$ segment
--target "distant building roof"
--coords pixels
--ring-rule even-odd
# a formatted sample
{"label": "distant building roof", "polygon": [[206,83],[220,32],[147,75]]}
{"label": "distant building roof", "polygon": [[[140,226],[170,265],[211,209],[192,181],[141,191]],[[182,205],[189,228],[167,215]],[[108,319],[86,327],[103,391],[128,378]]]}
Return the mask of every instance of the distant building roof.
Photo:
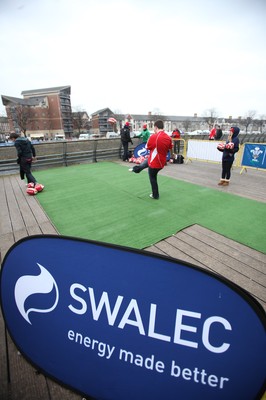
{"label": "distant building roof", "polygon": [[92,116],[100,114],[104,112],[104,111],[108,111],[112,114],[114,113],[108,108],[104,108],[102,109],[101,109],[91,114]]}
{"label": "distant building roof", "polygon": [[71,91],[71,86],[61,86],[59,87],[55,87],[40,89],[36,89],[23,91],[20,93],[24,96],[28,96],[44,94],[53,93],[58,93],[63,91],[70,95]]}
{"label": "distant building roof", "polygon": [[[156,119],[160,119],[160,118],[165,121],[178,121],[182,122],[186,120],[197,122],[195,121],[202,121],[203,117],[189,116],[170,116],[166,115],[146,114],[131,114],[132,119],[136,120],[137,121],[151,121]],[[126,115],[124,114],[115,114],[116,118],[119,120],[127,119]]]}
{"label": "distant building roof", "polygon": [[14,97],[6,96],[2,95],[2,102],[4,106],[8,106],[13,104],[16,105],[33,106],[39,104],[41,99],[40,97],[36,98],[27,99],[23,99]]}
{"label": "distant building roof", "polygon": [[81,116],[83,118],[89,119],[88,113],[85,111],[80,111],[76,112],[72,112],[72,116],[75,117],[79,117]]}

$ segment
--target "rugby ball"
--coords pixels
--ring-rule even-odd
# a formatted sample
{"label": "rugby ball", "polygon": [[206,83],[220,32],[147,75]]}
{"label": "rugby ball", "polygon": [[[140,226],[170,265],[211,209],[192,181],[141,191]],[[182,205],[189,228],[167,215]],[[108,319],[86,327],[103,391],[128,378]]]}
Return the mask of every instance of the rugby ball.
{"label": "rugby ball", "polygon": [[37,194],[39,192],[34,188],[29,188],[26,190],[27,194],[28,194],[32,196]]}

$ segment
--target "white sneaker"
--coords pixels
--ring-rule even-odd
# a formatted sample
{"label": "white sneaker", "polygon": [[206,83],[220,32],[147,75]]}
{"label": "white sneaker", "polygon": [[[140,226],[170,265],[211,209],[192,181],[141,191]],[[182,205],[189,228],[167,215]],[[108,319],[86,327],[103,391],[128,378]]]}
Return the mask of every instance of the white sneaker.
{"label": "white sneaker", "polygon": [[150,198],[158,200],[160,198],[158,197],[159,198],[154,198],[153,194],[150,194],[149,196]]}
{"label": "white sneaker", "polygon": [[129,168],[128,172],[129,170],[129,172],[133,172],[133,168]]}

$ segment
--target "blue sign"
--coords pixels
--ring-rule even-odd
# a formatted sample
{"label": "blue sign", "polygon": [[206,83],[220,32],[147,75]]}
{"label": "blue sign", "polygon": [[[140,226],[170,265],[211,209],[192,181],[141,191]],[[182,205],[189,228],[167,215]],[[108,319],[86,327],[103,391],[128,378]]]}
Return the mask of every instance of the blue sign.
{"label": "blue sign", "polygon": [[149,152],[146,148],[146,143],[144,142],[142,143],[141,143],[134,148],[134,157],[137,158],[142,156],[144,157],[148,155],[149,153]]}
{"label": "blue sign", "polygon": [[244,149],[241,165],[250,167],[266,169],[266,145],[264,144],[260,144],[256,143],[254,144],[245,144]]}
{"label": "blue sign", "polygon": [[259,399],[265,389],[266,356],[265,313],[257,301],[239,287],[221,277],[189,264],[146,252],[108,244],[50,235],[41,235],[23,239],[11,247],[4,260],[1,273],[1,301],[3,314],[9,333],[21,353],[44,373],[81,394],[98,399],[121,400],[159,400],[194,399],[214,400],[227,399],[241,400]]}
{"label": "blue sign", "polygon": [[[144,142],[135,147],[134,152],[134,157],[137,158],[142,156],[144,157],[148,155],[149,155],[149,150],[146,149],[146,143]],[[170,150],[167,155],[167,161],[169,161],[171,155],[170,154]]]}

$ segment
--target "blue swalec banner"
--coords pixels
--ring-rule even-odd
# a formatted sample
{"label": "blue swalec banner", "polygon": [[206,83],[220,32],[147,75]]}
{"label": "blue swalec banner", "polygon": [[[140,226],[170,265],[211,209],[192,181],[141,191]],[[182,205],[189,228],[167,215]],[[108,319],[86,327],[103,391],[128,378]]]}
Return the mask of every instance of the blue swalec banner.
{"label": "blue swalec banner", "polygon": [[[137,158],[142,156],[144,157],[148,155],[149,155],[149,150],[146,149],[146,143],[144,142],[135,147],[134,152],[134,157]],[[167,161],[169,161],[171,155],[170,154],[170,150],[167,155]]]}
{"label": "blue swalec banner", "polygon": [[11,248],[4,259],[1,274],[1,301],[4,318],[11,337],[22,354],[45,374],[83,395],[98,399],[121,400],[201,399],[208,400],[230,399],[241,400],[259,399],[265,388],[266,357],[265,314],[260,305],[249,295],[239,287],[220,277],[188,264],[146,252],[108,244],[50,235],[41,235],[23,239]]}
{"label": "blue swalec banner", "polygon": [[148,155],[149,153],[149,152],[146,148],[146,143],[144,142],[142,143],[141,143],[134,148],[134,157],[137,158],[142,156],[144,157]]}
{"label": "blue swalec banner", "polygon": [[245,144],[241,165],[250,167],[266,169],[266,145],[264,144],[259,144],[255,143],[257,144]]}

